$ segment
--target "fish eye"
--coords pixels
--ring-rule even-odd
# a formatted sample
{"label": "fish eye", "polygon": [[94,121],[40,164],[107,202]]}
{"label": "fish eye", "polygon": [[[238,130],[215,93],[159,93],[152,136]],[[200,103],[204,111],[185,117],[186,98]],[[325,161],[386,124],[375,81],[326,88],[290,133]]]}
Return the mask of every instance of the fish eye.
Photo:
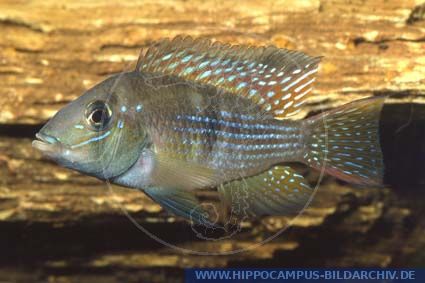
{"label": "fish eye", "polygon": [[105,129],[109,124],[111,120],[112,113],[110,107],[103,101],[95,101],[88,104],[85,114],[86,120],[86,121],[91,128],[98,131],[101,130]]}

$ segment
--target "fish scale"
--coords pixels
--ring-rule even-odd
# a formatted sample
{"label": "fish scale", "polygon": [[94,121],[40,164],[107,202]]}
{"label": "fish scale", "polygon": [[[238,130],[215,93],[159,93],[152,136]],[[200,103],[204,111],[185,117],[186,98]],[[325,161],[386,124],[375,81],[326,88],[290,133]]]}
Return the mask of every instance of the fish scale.
{"label": "fish scale", "polygon": [[[192,162],[201,162],[216,168],[225,168],[234,167],[237,161],[241,167],[262,167],[266,168],[278,160],[294,160],[299,155],[301,134],[299,127],[299,122],[288,120],[283,123],[266,115],[258,115],[259,109],[248,99],[242,100],[229,93],[223,92],[219,94],[212,90],[210,95],[214,97],[210,102],[207,109],[199,113],[195,108],[187,107],[187,100],[174,98],[176,113],[169,113],[165,116],[158,113],[166,123],[161,123],[161,131],[158,136],[167,137],[161,139],[169,142],[158,150],[166,151],[174,156],[178,156]],[[237,103],[242,104],[239,112],[231,109],[221,109],[225,105],[232,105]],[[179,93],[186,93],[189,86],[179,85]],[[245,176],[245,172],[239,172],[239,175]],[[209,95],[203,90],[203,96]],[[192,93],[193,97],[201,94]]]}

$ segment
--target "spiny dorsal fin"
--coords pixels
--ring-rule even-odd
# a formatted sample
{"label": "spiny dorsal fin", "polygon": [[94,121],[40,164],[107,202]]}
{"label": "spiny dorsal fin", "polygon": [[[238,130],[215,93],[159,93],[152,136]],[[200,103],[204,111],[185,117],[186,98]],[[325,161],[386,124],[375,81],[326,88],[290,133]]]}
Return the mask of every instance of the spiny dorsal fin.
{"label": "spiny dorsal fin", "polygon": [[245,214],[257,216],[268,215],[284,215],[286,216],[298,214],[305,206],[314,191],[308,184],[302,175],[298,174],[289,166],[275,166],[258,175],[239,180],[233,181],[219,187],[219,192],[227,207],[230,207],[232,214],[240,215],[244,216]]}
{"label": "spiny dorsal fin", "polygon": [[319,57],[311,57],[301,52],[282,49],[272,46],[267,47],[237,46],[232,46],[218,42],[213,43],[207,39],[193,39],[189,37],[182,37],[178,36],[172,40],[163,40],[142,51],[137,64],[136,70],[142,72],[160,73],[166,75],[172,75],[194,82],[211,85],[237,95],[250,98],[265,110],[277,118],[284,118],[299,112],[300,107],[311,92],[320,59]]}

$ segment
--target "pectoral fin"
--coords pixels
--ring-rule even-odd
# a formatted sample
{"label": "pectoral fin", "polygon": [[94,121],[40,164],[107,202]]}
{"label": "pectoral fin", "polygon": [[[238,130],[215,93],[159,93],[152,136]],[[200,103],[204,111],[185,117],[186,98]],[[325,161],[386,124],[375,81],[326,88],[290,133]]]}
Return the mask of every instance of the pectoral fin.
{"label": "pectoral fin", "polygon": [[291,167],[285,166],[276,166],[258,175],[228,183],[219,187],[219,192],[226,206],[231,208],[231,213],[238,215],[251,215],[255,216],[270,215],[291,215],[299,213],[304,207],[314,191],[312,190],[302,175],[296,173]]}
{"label": "pectoral fin", "polygon": [[201,206],[198,200],[195,195],[191,192],[179,189],[175,189],[155,187],[151,187],[144,190],[146,194],[168,211],[176,215],[192,221],[197,224],[200,224],[210,226],[214,226],[214,224],[208,219],[209,215]]}
{"label": "pectoral fin", "polygon": [[155,154],[155,167],[152,173],[152,185],[165,188],[178,188],[188,190],[211,187],[215,186],[219,181],[220,176],[216,170],[194,163],[179,159],[173,158],[164,154]]}

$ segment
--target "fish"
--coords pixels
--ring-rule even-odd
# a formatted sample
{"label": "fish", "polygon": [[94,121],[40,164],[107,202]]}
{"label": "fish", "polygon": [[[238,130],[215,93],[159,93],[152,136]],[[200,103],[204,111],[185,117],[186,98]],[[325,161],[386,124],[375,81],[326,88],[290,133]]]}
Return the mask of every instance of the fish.
{"label": "fish", "polygon": [[237,215],[245,214],[252,218],[270,215],[292,215],[300,212],[312,196],[314,190],[305,177],[294,169],[293,163],[299,163],[328,174],[346,182],[362,186],[381,186],[383,181],[383,161],[379,138],[379,120],[385,97],[367,97],[304,119],[294,119],[312,95],[321,57],[312,57],[300,51],[284,49],[273,46],[256,47],[247,45],[233,45],[185,36],[161,40],[142,50],[134,70],[113,75],[90,89],[56,113],[36,135],[32,145],[46,157],[67,168],[122,186],[142,191],[167,211],[196,223],[206,222],[205,212],[196,194],[197,190],[210,189],[216,190],[222,205]]}

